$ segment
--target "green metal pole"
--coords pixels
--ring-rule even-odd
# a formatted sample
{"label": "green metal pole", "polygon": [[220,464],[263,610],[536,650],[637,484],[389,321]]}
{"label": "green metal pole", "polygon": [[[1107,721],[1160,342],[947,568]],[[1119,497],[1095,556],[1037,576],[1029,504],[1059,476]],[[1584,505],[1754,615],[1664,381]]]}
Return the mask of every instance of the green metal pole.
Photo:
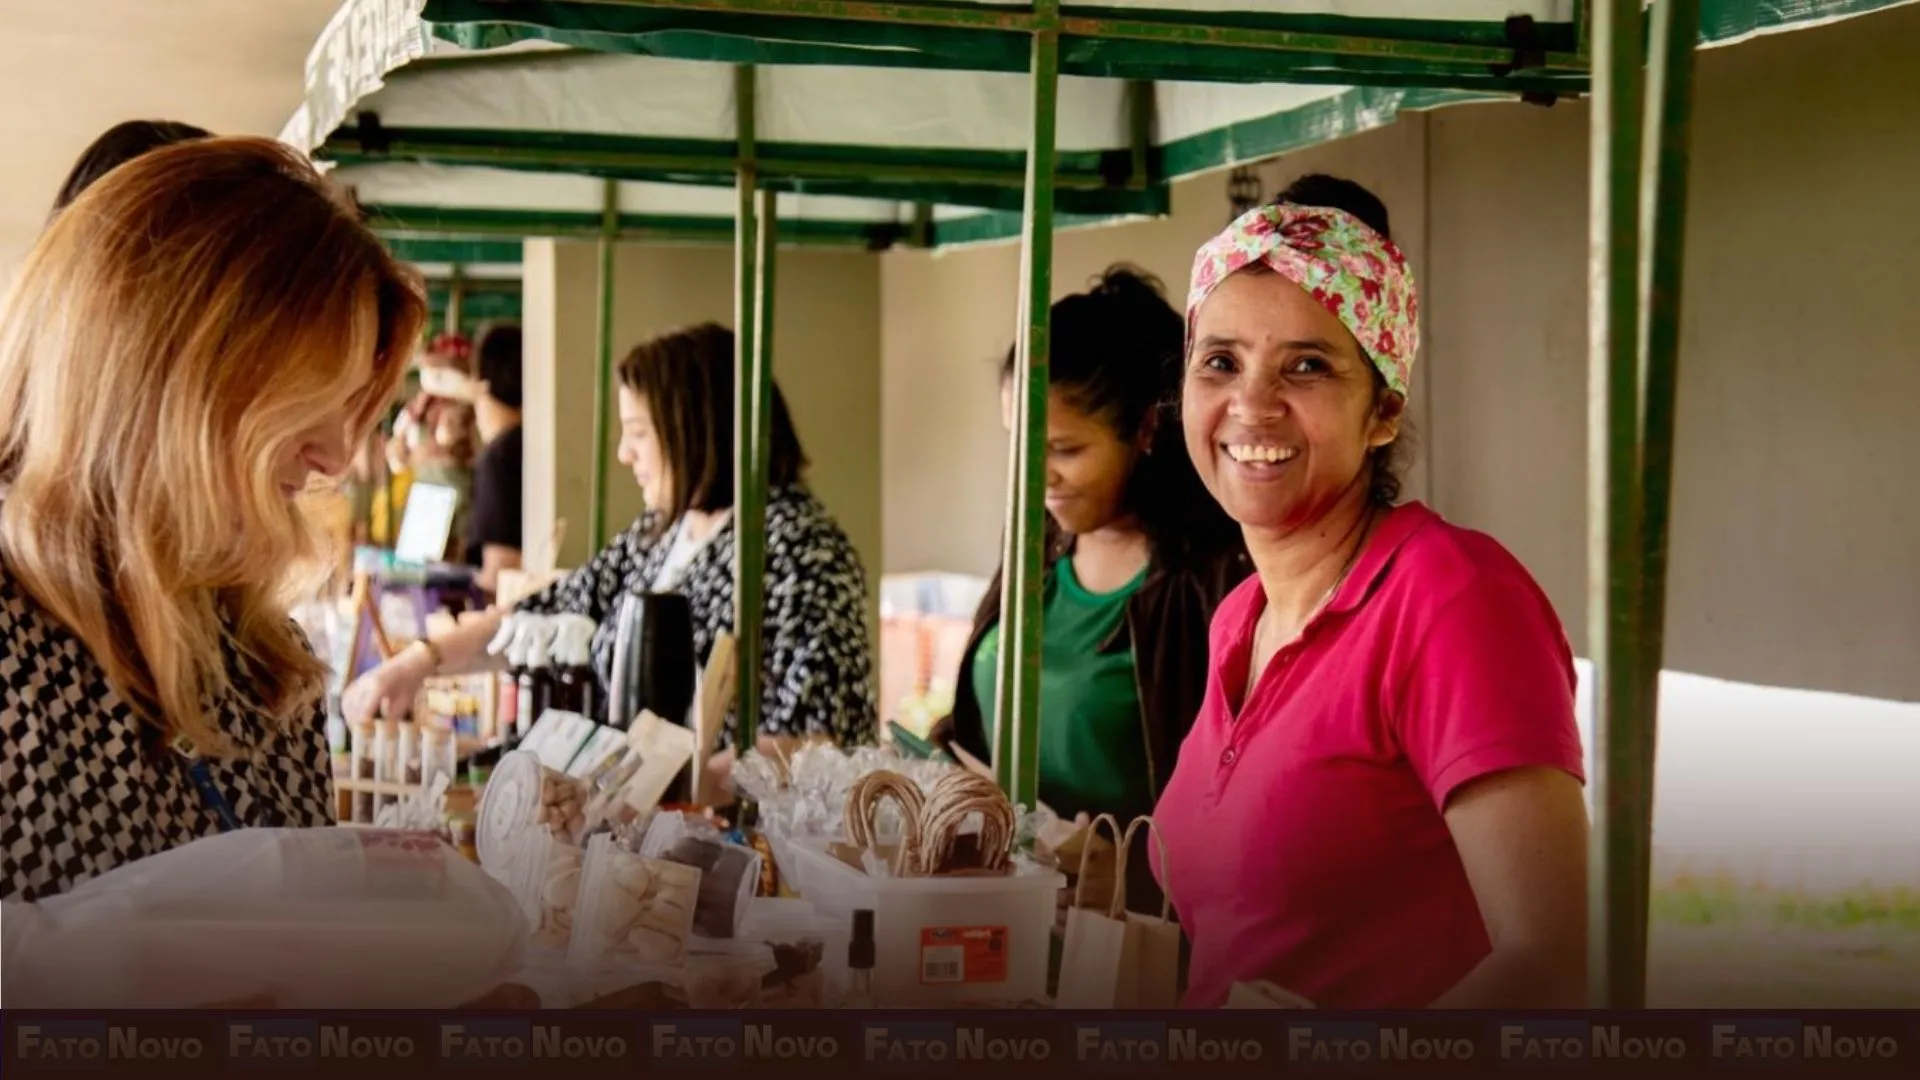
{"label": "green metal pole", "polygon": [[[1026,201],[1022,235],[1020,325],[1017,330],[1014,384],[1018,401],[1009,472],[1009,506],[1003,576],[1001,634],[997,696],[995,773],[1013,801],[1031,808],[1037,801],[1040,658],[1045,547],[1045,486],[1053,214],[1053,176],[1059,72],[1059,38],[1051,29],[1032,35],[1032,125],[1027,157]],[[1035,13],[1056,17],[1059,0],[1040,0]]]}
{"label": "green metal pole", "polygon": [[457,263],[452,266],[448,288],[448,301],[444,317],[444,332],[457,333],[460,328],[465,289],[464,268]]}
{"label": "green metal pole", "polygon": [[1638,374],[1638,236],[1643,36],[1640,0],[1600,0],[1592,5],[1594,64],[1591,120],[1589,373],[1588,644],[1594,667],[1593,787],[1596,810],[1590,872],[1590,998],[1594,1007],[1639,1008],[1645,997],[1646,893],[1640,885],[1650,846],[1649,732],[1645,723],[1641,628],[1641,529]]}
{"label": "green metal pole", "polygon": [[1695,48],[1699,23],[1699,0],[1658,0],[1651,9],[1639,225],[1641,310],[1638,337],[1640,390],[1643,590],[1641,601],[1641,657],[1643,734],[1636,747],[1642,756],[1635,764],[1644,778],[1636,793],[1647,860],[1638,866],[1637,895],[1641,925],[1647,924],[1651,874],[1653,792],[1657,752],[1659,679],[1664,666],[1665,599],[1676,407]]}
{"label": "green metal pole", "polygon": [[1129,118],[1130,152],[1128,187],[1137,190],[1145,190],[1151,185],[1150,158],[1155,131],[1156,105],[1156,82],[1136,80],[1126,84],[1126,95]]}
{"label": "green metal pole", "polygon": [[589,521],[590,551],[598,552],[607,541],[606,514],[608,487],[609,461],[612,450],[609,444],[609,416],[611,409],[613,353],[614,259],[619,228],[618,183],[610,180],[604,183],[602,228],[599,240],[599,290],[596,331],[597,359],[594,400],[594,460]]}
{"label": "green metal pole", "polygon": [[[777,193],[762,189],[755,192],[755,264],[758,276],[754,286],[753,341],[749,378],[746,389],[749,420],[746,457],[741,460],[749,466],[750,486],[742,492],[742,520],[736,527],[739,581],[736,625],[755,627],[755,633],[741,636],[742,684],[748,688],[758,716],[765,648],[763,633],[765,600],[766,520],[771,481],[770,469],[773,386],[773,339],[775,262],[778,236]],[[736,739],[741,747],[751,746],[755,729],[743,719]]]}
{"label": "green metal pole", "polygon": [[766,271],[760,261],[761,230],[758,223],[757,174],[754,157],[757,99],[754,67],[743,65],[735,68],[735,99],[738,140],[736,254],[734,452],[736,703],[735,753],[743,754],[757,743],[761,701],[767,484],[760,467],[765,450],[759,438],[757,390],[761,376],[771,377],[760,338],[761,290]]}

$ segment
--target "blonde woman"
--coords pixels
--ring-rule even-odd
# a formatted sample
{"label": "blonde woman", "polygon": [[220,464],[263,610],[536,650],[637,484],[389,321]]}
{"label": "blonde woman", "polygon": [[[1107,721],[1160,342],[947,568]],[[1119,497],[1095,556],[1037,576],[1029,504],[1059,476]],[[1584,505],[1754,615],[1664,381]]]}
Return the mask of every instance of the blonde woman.
{"label": "blonde woman", "polygon": [[117,866],[232,827],[325,825],[333,822],[320,663],[286,615],[288,595],[324,562],[296,498],[317,478],[338,476],[396,391],[427,313],[418,284],[390,258],[353,209],[304,159],[269,139],[204,139],[154,150],[108,173],[56,217],[29,255],[0,314],[0,781],[0,898],[30,901],[59,893]]}

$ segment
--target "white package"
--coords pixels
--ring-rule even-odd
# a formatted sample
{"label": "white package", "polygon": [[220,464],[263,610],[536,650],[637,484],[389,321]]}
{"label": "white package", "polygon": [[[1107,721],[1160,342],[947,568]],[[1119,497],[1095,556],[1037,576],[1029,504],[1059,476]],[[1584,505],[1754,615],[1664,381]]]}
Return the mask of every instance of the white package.
{"label": "white package", "polygon": [[482,996],[521,969],[528,929],[511,892],[430,834],[357,828],[319,829],[245,829],[210,837],[124,866],[34,905],[8,905],[4,963],[9,1008],[184,1008],[263,999],[282,1009],[450,1008]]}

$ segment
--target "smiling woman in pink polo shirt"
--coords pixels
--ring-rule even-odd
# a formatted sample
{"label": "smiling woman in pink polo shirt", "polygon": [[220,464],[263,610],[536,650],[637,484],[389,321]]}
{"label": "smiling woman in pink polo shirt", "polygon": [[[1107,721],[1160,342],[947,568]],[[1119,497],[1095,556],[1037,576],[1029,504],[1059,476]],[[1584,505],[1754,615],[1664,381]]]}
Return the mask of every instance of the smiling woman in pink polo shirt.
{"label": "smiling woman in pink polo shirt", "polygon": [[1225,599],[1211,626],[1211,673],[1203,705],[1155,813],[1171,855],[1159,869],[1193,944],[1188,1004],[1219,1006],[1235,981],[1266,979],[1327,1008],[1580,1006],[1585,995],[1587,829],[1571,649],[1547,599],[1518,561],[1490,537],[1448,523],[1420,503],[1399,504],[1394,459],[1417,342],[1416,288],[1377,199],[1349,182],[1314,176],[1296,184],[1278,203],[1249,212],[1197,254],[1190,293],[1183,417],[1188,449],[1208,489],[1243,529],[1258,573]]}

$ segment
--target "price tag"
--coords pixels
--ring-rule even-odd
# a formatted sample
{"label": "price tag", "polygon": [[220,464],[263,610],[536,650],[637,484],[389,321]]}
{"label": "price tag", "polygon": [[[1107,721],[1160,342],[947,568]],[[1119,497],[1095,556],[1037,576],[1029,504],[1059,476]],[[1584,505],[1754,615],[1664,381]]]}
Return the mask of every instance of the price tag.
{"label": "price tag", "polygon": [[926,927],[922,929],[921,938],[919,982],[923,985],[947,985],[1001,983],[1008,979],[1007,927],[1002,926],[971,927]]}

